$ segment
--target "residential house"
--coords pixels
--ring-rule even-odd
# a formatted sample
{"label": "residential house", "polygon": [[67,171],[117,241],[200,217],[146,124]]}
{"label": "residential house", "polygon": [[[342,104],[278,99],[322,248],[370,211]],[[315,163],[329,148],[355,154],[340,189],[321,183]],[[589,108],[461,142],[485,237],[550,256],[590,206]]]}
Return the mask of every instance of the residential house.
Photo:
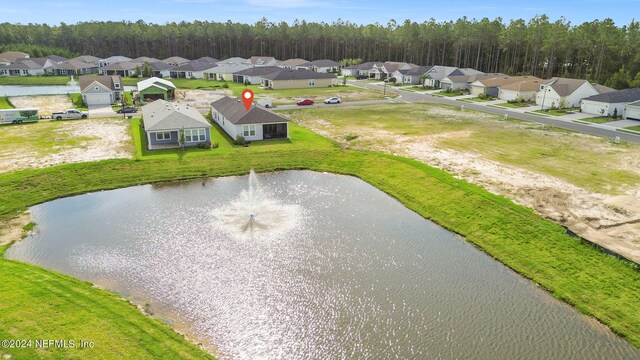
{"label": "residential house", "polygon": [[368,62],[360,64],[353,65],[342,68],[341,74],[345,76],[353,76],[357,77],[360,76],[364,76],[369,77],[369,73],[370,71],[376,63],[374,62]]}
{"label": "residential house", "polygon": [[[438,86],[444,90],[456,90],[460,89],[465,90],[470,90],[472,83],[477,80],[489,77],[500,76],[504,76],[504,74],[497,73],[491,74],[477,73],[479,74],[467,75],[450,75],[438,81]],[[459,70],[461,69],[457,69],[451,74],[459,74],[463,72]]]}
{"label": "residential house", "polygon": [[511,76],[500,74],[501,75],[496,75],[480,78],[470,84],[470,94],[473,95],[478,96],[482,94],[493,97],[499,97],[499,88],[505,85],[529,80],[534,81],[542,80],[536,77],[522,76]]}
{"label": "residential house", "polygon": [[542,110],[555,107],[561,108],[572,107],[576,107],[580,106],[580,101],[585,98],[614,90],[600,85],[597,91],[592,84],[585,80],[565,78],[552,78],[547,80],[540,86],[540,90],[537,94],[536,99],[536,104],[541,106]]}
{"label": "residential house", "polygon": [[151,64],[152,63],[162,61],[155,58],[145,56],[141,56],[130,61],[136,63],[137,63],[141,65],[145,63]]}
{"label": "residential house", "polygon": [[91,65],[96,65],[94,66],[99,67],[100,58],[90,55],[83,55],[76,57],[69,60],[81,61]]}
{"label": "residential house", "polygon": [[279,67],[290,69],[309,69],[311,68],[311,64],[312,63],[307,60],[299,58],[292,58],[294,59],[290,59],[280,62]]}
{"label": "residential house", "polygon": [[[173,78],[204,79],[204,72],[210,69],[215,66],[215,61],[206,60],[193,60],[187,63],[182,65],[175,68],[170,71],[170,76]],[[217,60],[210,58],[211,60],[215,60],[217,63]]]}
{"label": "residential house", "polygon": [[181,57],[177,56],[174,56],[161,60],[168,64],[173,65],[177,67],[181,66],[190,62],[191,60]]}
{"label": "residential house", "polygon": [[261,83],[264,87],[272,89],[288,89],[314,87],[328,87],[334,85],[336,81],[336,75],[331,73],[325,73],[302,69],[297,70],[289,69],[280,69],[280,71],[270,73],[262,76],[262,81]]}
{"label": "residential house", "polygon": [[391,77],[396,79],[396,83],[409,84],[416,85],[420,84],[422,79],[431,67],[429,66],[417,66],[409,69],[398,69],[394,71],[391,75]]}
{"label": "residential house", "polygon": [[125,61],[121,62],[113,63],[99,68],[99,73],[103,75],[117,75],[125,77],[129,77],[139,75],[138,71],[140,68],[140,64],[132,61]]}
{"label": "residential house", "polygon": [[336,74],[340,70],[342,66],[337,62],[332,60],[326,59],[319,60],[315,60],[310,63],[310,70],[322,73],[336,72]]}
{"label": "residential house", "polygon": [[224,97],[211,103],[211,111],[213,119],[233,140],[242,135],[246,141],[251,141],[273,139],[280,139],[289,137],[288,119],[276,114],[269,110],[254,104],[247,110],[240,98]]}
{"label": "residential house", "polygon": [[436,88],[443,88],[440,83],[444,79],[450,76],[454,76],[473,75],[463,73],[459,68],[448,66],[436,65],[431,67],[425,75],[425,79],[424,86]]}
{"label": "residential house", "polygon": [[534,77],[529,77],[527,79],[520,81],[509,83],[499,86],[498,98],[502,100],[509,101],[521,100],[526,101],[535,101],[537,92],[539,91],[540,85],[545,81]]}
{"label": "residential house", "polygon": [[156,77],[151,77],[151,78],[143,80],[137,83],[137,89],[141,103],[145,103],[151,101],[160,99],[165,100],[170,100],[174,99],[176,86],[171,81]]}
{"label": "residential house", "polygon": [[236,82],[246,84],[262,84],[262,77],[268,74],[278,72],[283,70],[282,68],[275,66],[259,66],[245,69],[237,72],[233,74],[233,81]]}
{"label": "residential house", "polygon": [[253,67],[249,64],[228,64],[219,65],[222,63],[218,63],[213,67],[203,72],[203,76],[206,80],[229,81],[234,81],[234,74],[243,70]]}
{"label": "residential house", "polygon": [[47,69],[47,73],[51,75],[61,76],[66,75],[81,75],[94,74],[98,72],[98,66],[95,64],[91,64],[81,61],[71,59],[54,65]]}
{"label": "residential house", "polygon": [[623,115],[624,119],[639,120],[640,120],[640,101],[636,101],[625,105],[624,113]]}
{"label": "residential house", "polygon": [[131,61],[132,59],[128,57],[124,56],[116,55],[118,56],[113,56],[106,58],[98,60],[98,65],[100,68],[105,67],[112,64],[117,63]]}
{"label": "residential house", "polygon": [[100,105],[107,105],[112,104],[122,99],[123,89],[124,87],[121,80],[121,77],[117,75],[112,76],[98,75],[80,76],[80,87],[83,100],[87,106]]}
{"label": "residential house", "polygon": [[252,66],[251,61],[248,59],[243,58],[239,57],[232,57],[227,59],[219,61],[219,62],[215,64],[219,66],[236,65],[245,65]]}
{"label": "residential house", "polygon": [[391,77],[391,74],[398,70],[407,70],[417,66],[418,65],[401,62],[396,62],[389,61],[382,63],[375,63],[369,72],[369,77],[375,79],[383,80]]}
{"label": "residential house", "polygon": [[21,52],[13,51],[8,51],[0,53],[0,65],[8,65],[16,62],[17,60],[22,59],[26,59],[30,57],[29,54]]}
{"label": "residential house", "polygon": [[169,64],[162,61],[159,61],[155,62],[149,63],[150,68],[151,66],[153,76],[156,77],[162,77],[160,78],[170,77],[171,70],[175,69],[177,67],[174,65]]}
{"label": "residential house", "polygon": [[640,100],[640,88],[632,88],[607,92],[583,98],[580,105],[581,109],[581,112],[591,114],[605,116],[623,116],[625,112],[625,107],[626,105]]}
{"label": "residential house", "polygon": [[45,57],[46,59],[50,60],[52,64],[58,64],[66,61],[70,59],[57,55],[53,54],[55,55],[49,55]]}
{"label": "residential house", "polygon": [[197,109],[186,105],[168,102],[160,99],[146,105],[142,106],[143,123],[146,139],[147,148],[150,150],[196,146],[201,143],[211,142],[211,125],[200,113]]}
{"label": "residential house", "polygon": [[56,64],[51,60],[47,58],[20,58],[13,63],[4,66],[0,68],[0,75],[11,76],[27,76],[44,75],[47,69]]}
{"label": "residential house", "polygon": [[276,59],[274,57],[266,56],[252,56],[249,60],[253,66],[278,66],[280,62]]}

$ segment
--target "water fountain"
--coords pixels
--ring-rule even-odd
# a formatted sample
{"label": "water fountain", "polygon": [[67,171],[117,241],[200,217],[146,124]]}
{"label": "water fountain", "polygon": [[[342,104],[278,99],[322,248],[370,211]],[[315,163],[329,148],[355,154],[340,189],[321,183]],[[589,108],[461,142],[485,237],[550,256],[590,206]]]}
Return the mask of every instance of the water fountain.
{"label": "water fountain", "polygon": [[69,86],[74,86],[74,87],[78,85],[77,81],[74,80],[74,76],[72,74],[70,80],[67,84]]}
{"label": "water fountain", "polygon": [[298,224],[302,210],[299,205],[291,204],[282,204],[266,196],[262,190],[255,172],[251,169],[248,180],[248,188],[242,191],[237,199],[226,205],[213,211],[214,228],[221,230],[230,236],[236,238],[250,239],[276,237],[291,229]]}

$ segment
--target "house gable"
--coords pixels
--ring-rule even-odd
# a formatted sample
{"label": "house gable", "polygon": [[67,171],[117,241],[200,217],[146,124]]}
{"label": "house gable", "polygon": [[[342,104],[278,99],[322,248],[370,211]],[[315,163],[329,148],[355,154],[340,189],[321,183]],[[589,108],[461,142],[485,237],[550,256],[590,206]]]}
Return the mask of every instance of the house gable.
{"label": "house gable", "polygon": [[101,93],[106,93],[110,94],[114,92],[113,91],[101,83],[97,81],[93,81],[81,91],[82,94]]}

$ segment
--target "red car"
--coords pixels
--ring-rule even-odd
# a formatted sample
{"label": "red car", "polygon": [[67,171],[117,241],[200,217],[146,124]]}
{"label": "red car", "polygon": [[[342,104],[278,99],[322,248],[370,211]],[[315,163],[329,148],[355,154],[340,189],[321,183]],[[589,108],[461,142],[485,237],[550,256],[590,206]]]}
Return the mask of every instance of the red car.
{"label": "red car", "polygon": [[314,100],[310,99],[303,99],[305,100],[298,101],[296,104],[299,106],[308,105],[312,105],[314,104]]}

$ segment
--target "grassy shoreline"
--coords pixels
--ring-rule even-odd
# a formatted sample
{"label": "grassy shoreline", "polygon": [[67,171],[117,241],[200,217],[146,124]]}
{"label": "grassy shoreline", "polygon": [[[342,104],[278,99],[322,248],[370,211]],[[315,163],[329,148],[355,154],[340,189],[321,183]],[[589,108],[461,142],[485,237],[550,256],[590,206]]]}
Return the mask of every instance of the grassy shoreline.
{"label": "grassy shoreline", "polygon": [[[458,234],[499,261],[548,290],[553,296],[575,306],[580,311],[595,317],[636,346],[640,346],[640,272],[638,267],[605,254],[578,239],[570,237],[562,227],[537,215],[531,210],[415,160],[365,151],[345,150],[314,134],[299,128],[294,130],[308,142],[279,143],[274,145],[226,148],[222,145],[219,151],[141,156],[138,160],[109,160],[98,162],[63,165],[50,168],[21,171],[0,175],[0,219],[4,222],[33,205],[62,197],[102,190],[165,181],[246,174],[252,167],[257,172],[304,169],[356,176],[399,200],[408,208]],[[98,353],[80,351],[76,354],[100,357],[119,345],[117,340],[132,331],[127,324],[134,319],[141,322],[136,329],[163,325],[150,318],[145,322],[141,312],[130,312],[125,316],[115,310],[106,318],[93,306],[79,306],[84,315],[81,321],[75,311],[63,311],[55,318],[36,309],[47,308],[54,298],[67,297],[78,303],[94,297],[108,306],[115,306],[117,296],[92,288],[87,284],[34,266],[0,258],[0,272],[7,294],[17,293],[12,297],[0,296],[0,329],[13,329],[12,333],[0,333],[11,338],[49,338],[62,328],[70,338],[82,338],[87,331],[93,331],[104,340]],[[159,348],[141,341],[137,346],[132,345],[126,355],[137,358],[148,356],[171,356],[170,352],[158,354],[151,351]],[[155,341],[184,349],[191,349],[193,345],[169,335],[158,335]],[[29,309],[42,318],[38,327],[23,327],[20,322]],[[112,340],[102,332],[105,328],[87,320],[96,318],[117,329]],[[62,283],[69,293],[50,293],[42,290],[44,283],[54,286]],[[61,354],[47,350],[42,356],[56,358]],[[21,272],[30,273],[32,277],[19,277]],[[76,356],[72,351],[64,356]],[[25,352],[24,357],[35,353]]]}

